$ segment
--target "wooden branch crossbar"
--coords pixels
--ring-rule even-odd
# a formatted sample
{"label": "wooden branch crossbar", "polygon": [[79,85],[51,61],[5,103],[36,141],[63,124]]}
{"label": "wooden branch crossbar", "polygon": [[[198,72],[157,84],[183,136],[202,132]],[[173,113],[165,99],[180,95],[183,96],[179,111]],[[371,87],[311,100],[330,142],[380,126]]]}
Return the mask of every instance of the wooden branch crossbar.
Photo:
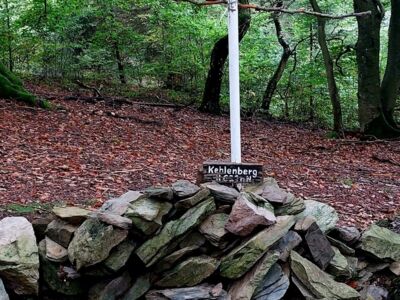
{"label": "wooden branch crossbar", "polygon": [[[342,19],[352,17],[365,17],[371,15],[371,11],[367,11],[358,13],[351,13],[340,15],[332,15],[324,13],[314,12],[316,11],[310,11],[303,9],[291,10],[280,7],[263,7],[252,4],[239,4],[239,7],[243,9],[253,9],[257,11],[269,12],[274,13],[297,14],[301,14],[313,16],[321,18],[332,19]],[[210,0],[201,2],[194,0],[175,0],[181,2],[186,2],[201,6],[216,5],[225,4],[229,3],[225,0],[216,0],[214,1]]]}

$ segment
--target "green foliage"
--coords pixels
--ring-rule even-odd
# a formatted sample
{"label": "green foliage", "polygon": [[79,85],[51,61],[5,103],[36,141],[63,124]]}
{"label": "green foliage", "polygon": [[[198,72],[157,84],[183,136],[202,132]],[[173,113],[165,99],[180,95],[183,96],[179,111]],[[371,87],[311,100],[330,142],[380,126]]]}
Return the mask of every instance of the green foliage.
{"label": "green foliage", "polygon": [[[119,49],[121,60],[129,86],[145,89],[164,88],[175,90],[173,97],[200,100],[208,69],[210,54],[214,43],[227,32],[225,7],[219,6],[198,7],[188,3],[170,0],[7,0],[10,8],[6,11],[4,5],[0,7],[0,61],[9,66],[9,45],[12,49],[12,59],[16,72],[66,80],[78,79],[116,85],[120,81],[115,47]],[[284,37],[292,49],[296,46],[296,56],[291,57],[273,99],[270,111],[274,116],[299,121],[311,121],[320,126],[330,126],[333,122],[324,66],[316,38],[316,19],[310,16],[281,14],[280,18]],[[243,109],[251,112],[259,109],[264,91],[270,78],[277,67],[282,51],[277,39],[274,26],[269,14],[253,11],[251,27],[241,44],[241,85]],[[340,91],[345,127],[350,128],[357,127],[357,71],[354,51],[343,53],[347,46],[354,46],[357,40],[357,25],[354,17],[341,20],[332,20],[327,22],[327,34],[330,50],[335,61],[336,78]],[[352,1],[336,1],[318,0],[323,12],[341,14],[353,11]],[[222,104],[228,107],[228,85],[225,73],[221,94]],[[292,3],[290,9],[310,9],[308,0],[283,2]],[[386,26],[382,32],[382,53],[386,52]],[[254,1],[267,6],[269,1]],[[389,1],[382,1],[388,9]],[[7,26],[7,16],[11,23]]]}
{"label": "green foliage", "polygon": [[12,214],[19,214],[17,215],[24,214],[30,214],[45,211],[50,211],[51,207],[49,204],[44,204],[33,202],[32,203],[26,204],[21,204],[15,203],[9,204],[4,206],[1,210]]}

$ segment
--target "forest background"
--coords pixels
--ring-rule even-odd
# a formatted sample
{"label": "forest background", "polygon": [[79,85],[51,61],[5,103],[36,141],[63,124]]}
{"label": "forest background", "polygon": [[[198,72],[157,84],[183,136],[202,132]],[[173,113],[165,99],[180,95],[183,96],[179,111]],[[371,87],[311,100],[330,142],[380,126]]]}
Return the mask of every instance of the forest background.
{"label": "forest background", "polygon": [[[228,99],[225,54],[221,53],[221,42],[226,42],[226,5],[199,6],[181,1],[125,0],[96,1],[90,0],[2,0],[0,15],[0,58],[4,65],[25,78],[34,77],[43,80],[58,80],[66,84],[70,82],[94,82],[94,86],[108,88],[112,86],[129,98],[155,89],[166,88],[170,98],[191,102],[200,105],[203,111],[218,113],[227,109]],[[252,115],[261,111],[265,115],[332,128],[338,133],[359,128],[360,115],[357,96],[359,87],[358,81],[361,71],[357,67],[357,56],[362,57],[363,53],[357,54],[357,41],[362,33],[358,34],[356,18],[323,19],[297,13],[289,14],[242,10],[241,17],[248,23],[242,28],[241,57],[241,85],[243,114]],[[252,3],[264,7],[281,7],[296,11],[320,11],[327,14],[340,15],[353,11],[355,6],[360,11],[372,11],[373,18],[364,18],[372,37],[377,40],[380,74],[384,74],[388,55],[388,31],[392,13],[390,8],[399,1],[383,1],[379,7],[375,1],[303,1],[256,1]],[[374,19],[378,18],[382,26],[377,38],[372,26]],[[210,63],[219,64],[214,71],[217,75],[206,80],[210,75]],[[392,109],[391,116],[395,121],[399,119],[398,107]],[[329,84],[330,73],[335,81]]]}

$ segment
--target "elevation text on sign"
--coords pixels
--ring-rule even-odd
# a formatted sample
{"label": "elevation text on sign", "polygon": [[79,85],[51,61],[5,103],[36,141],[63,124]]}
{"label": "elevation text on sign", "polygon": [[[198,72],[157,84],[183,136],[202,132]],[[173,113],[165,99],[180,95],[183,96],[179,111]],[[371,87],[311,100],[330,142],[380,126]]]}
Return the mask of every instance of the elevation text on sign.
{"label": "elevation text on sign", "polygon": [[244,164],[246,163],[238,164],[233,163],[213,162],[205,162],[203,165],[203,173],[204,181],[215,181],[221,183],[257,183],[262,182],[263,173],[262,164]]}

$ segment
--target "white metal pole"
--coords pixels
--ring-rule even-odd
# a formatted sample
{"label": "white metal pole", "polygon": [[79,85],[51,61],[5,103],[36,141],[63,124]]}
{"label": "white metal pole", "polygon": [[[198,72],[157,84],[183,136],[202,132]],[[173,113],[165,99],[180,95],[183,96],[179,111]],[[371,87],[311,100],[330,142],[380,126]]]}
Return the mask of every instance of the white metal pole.
{"label": "white metal pole", "polygon": [[239,65],[239,35],[238,0],[229,0],[228,5],[229,15],[228,19],[229,37],[229,78],[230,100],[230,118],[231,140],[231,161],[237,163],[241,163],[241,137],[240,114],[240,88]]}

